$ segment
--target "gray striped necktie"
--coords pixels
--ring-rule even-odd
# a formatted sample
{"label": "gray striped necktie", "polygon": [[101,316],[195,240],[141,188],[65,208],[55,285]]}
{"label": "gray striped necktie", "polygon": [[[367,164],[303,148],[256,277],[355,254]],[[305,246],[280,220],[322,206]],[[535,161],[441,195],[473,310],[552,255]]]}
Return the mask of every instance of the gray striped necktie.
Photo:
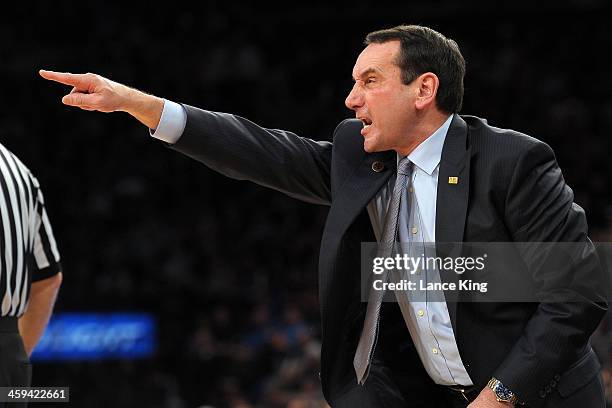
{"label": "gray striped necktie", "polygon": [[[384,291],[380,290],[375,290],[370,287],[366,312],[361,336],[356,351],[353,363],[357,377],[358,383],[363,384],[367,377],[377,338],[381,307],[384,295]],[[408,180],[412,172],[412,164],[406,156],[398,162],[397,175],[391,199],[389,203],[382,234],[377,255],[379,257],[387,257],[391,256],[397,240],[397,231],[399,211],[402,197],[405,191]],[[388,271],[385,271],[381,277],[386,282],[388,278]]]}

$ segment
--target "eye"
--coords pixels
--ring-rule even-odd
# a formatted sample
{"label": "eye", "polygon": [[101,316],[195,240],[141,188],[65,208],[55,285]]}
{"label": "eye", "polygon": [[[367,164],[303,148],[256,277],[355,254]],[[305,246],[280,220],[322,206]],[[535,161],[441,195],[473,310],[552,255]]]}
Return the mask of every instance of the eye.
{"label": "eye", "polygon": [[365,84],[368,84],[376,82],[376,78],[374,77],[368,77],[365,82],[367,83]]}

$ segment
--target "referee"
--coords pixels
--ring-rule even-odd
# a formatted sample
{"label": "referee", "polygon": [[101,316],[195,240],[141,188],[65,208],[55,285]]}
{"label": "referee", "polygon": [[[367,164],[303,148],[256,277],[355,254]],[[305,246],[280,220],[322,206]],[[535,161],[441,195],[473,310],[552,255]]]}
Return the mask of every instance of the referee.
{"label": "referee", "polygon": [[62,278],[59,260],[60,258],[44,204],[43,195],[37,180],[18,158],[0,144],[0,387],[25,387],[31,384],[31,368],[29,356],[42,334],[49,320]]}

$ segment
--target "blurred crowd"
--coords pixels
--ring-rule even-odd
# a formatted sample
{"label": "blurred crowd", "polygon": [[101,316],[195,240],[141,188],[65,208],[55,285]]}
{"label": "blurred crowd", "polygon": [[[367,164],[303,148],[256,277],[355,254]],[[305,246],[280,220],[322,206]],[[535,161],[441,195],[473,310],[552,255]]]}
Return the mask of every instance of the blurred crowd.
{"label": "blurred crowd", "polygon": [[[336,124],[351,113],[342,104],[351,84],[351,69],[366,32],[402,23],[420,23],[437,29],[458,41],[467,61],[466,93],[462,113],[485,117],[495,126],[514,128],[550,143],[579,204],[586,209],[594,241],[612,241],[612,190],[608,188],[612,167],[608,156],[612,146],[612,84],[604,55],[612,46],[607,10],[603,0],[508,7],[476,1],[472,7],[448,1],[370,7],[301,3],[288,8],[233,2],[200,2],[187,9],[84,2],[79,6],[48,3],[28,6],[0,16],[0,72],[2,91],[0,101],[0,140],[23,159],[39,178],[63,259],[65,277],[57,311],[107,311],[136,310],[154,313],[160,328],[157,354],[148,360],[44,363],[35,366],[34,386],[69,385],[74,407],[142,407],[324,408],[318,377],[320,343],[317,280],[318,247],[327,209],[303,204],[253,185],[224,178],[152,140],[145,129],[124,114],[89,113],[63,107],[59,99],[69,90],[40,80],[35,73],[40,68],[77,72],[94,72],[175,101],[245,116],[264,126],[287,129],[315,139],[329,140]],[[592,341],[602,361],[612,407],[612,319],[607,318]]]}

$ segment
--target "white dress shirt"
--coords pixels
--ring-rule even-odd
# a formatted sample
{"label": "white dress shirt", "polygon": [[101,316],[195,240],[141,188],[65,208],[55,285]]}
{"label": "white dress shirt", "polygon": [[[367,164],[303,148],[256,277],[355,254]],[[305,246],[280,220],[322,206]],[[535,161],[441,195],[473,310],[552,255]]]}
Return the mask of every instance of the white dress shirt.
{"label": "white dress shirt", "polygon": [[[460,357],[446,302],[411,302],[412,312],[406,322],[414,344],[426,370],[435,383],[443,385],[473,385]],[[422,233],[424,242],[435,243],[436,207],[438,178],[442,149],[453,116],[451,115],[440,128],[418,146],[408,157],[415,165],[412,177],[412,183],[418,204],[423,229]],[[176,143],[183,133],[187,118],[184,108],[175,102],[165,100],[160,122],[156,130],[150,132],[152,136],[171,144]],[[376,238],[380,237],[387,207],[393,188],[394,178],[388,183],[369,204],[367,208]],[[408,242],[407,220],[408,214],[400,214],[400,224],[405,226],[399,230],[401,242]]]}
{"label": "white dress shirt", "polygon": [[[412,301],[410,305],[410,315],[405,317],[407,326],[414,344],[426,370],[435,383],[443,385],[473,385],[460,357],[446,302],[424,302]],[[419,225],[424,243],[435,243],[437,190],[440,160],[445,139],[453,117],[452,114],[437,130],[407,156],[413,164],[412,183],[421,220]],[[377,240],[382,233],[387,206],[395,183],[393,176],[389,182],[375,197],[367,207]],[[409,242],[408,214],[401,212],[399,217],[398,228],[401,242]]]}

